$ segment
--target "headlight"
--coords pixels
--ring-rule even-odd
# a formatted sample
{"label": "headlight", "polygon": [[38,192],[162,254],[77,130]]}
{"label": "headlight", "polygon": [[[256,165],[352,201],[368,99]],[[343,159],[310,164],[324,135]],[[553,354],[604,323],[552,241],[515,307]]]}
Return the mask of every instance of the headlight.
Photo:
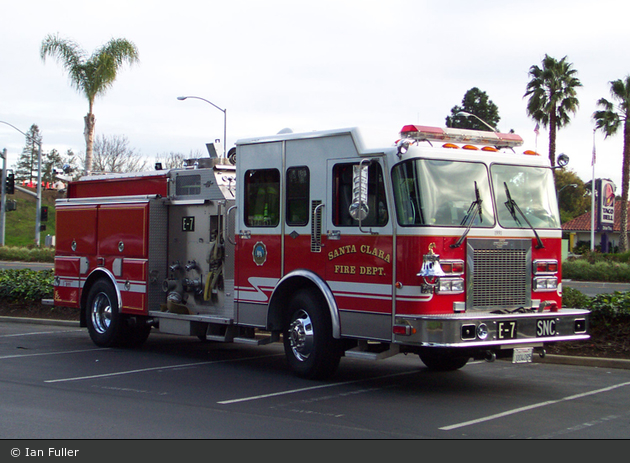
{"label": "headlight", "polygon": [[558,282],[556,277],[535,277],[533,280],[533,287],[534,291],[552,291],[556,290],[558,286]]}
{"label": "headlight", "polygon": [[464,292],[464,278],[443,278],[443,277],[439,279],[436,289],[437,294],[458,294]]}

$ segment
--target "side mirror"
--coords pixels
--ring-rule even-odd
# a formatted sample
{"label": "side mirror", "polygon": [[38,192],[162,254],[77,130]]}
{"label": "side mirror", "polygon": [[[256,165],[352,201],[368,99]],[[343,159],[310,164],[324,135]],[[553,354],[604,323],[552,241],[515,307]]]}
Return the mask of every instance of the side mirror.
{"label": "side mirror", "polygon": [[369,213],[368,200],[368,165],[363,164],[363,160],[361,164],[353,166],[352,195],[352,202],[349,207],[349,213],[352,218],[359,221],[365,220]]}

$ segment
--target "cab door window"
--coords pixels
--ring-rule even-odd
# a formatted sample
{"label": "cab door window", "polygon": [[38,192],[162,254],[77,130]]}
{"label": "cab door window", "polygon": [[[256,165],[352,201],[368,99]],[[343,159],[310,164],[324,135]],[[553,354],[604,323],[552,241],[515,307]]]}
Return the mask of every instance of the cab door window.
{"label": "cab door window", "polygon": [[298,167],[291,167],[287,169],[286,177],[286,224],[293,226],[304,226],[308,224],[309,220],[309,198],[310,180],[308,167],[304,166]]}
{"label": "cab door window", "polygon": [[256,169],[245,172],[245,224],[250,227],[276,227],[279,223],[280,199],[280,172],[276,169]]}
{"label": "cab door window", "polygon": [[[342,164],[336,164],[333,168],[333,214],[332,221],[335,226],[359,226],[359,221],[352,218],[349,211],[350,206],[353,201],[353,166],[360,165],[357,163],[344,163]],[[368,168],[368,213],[365,219],[361,221],[361,226],[385,226],[388,222],[388,212],[382,170],[380,164],[375,162],[370,164]]]}

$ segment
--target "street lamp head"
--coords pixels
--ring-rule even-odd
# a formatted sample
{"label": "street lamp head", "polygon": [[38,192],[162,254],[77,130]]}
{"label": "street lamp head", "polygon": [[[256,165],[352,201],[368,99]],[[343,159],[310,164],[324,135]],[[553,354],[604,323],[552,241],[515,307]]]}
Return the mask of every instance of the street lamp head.
{"label": "street lamp head", "polygon": [[483,124],[494,132],[498,132],[498,130],[494,127],[489,124],[481,118],[478,116],[472,113],[464,111],[460,111],[454,115],[456,116],[454,117],[460,116],[469,117],[473,117],[477,119]]}
{"label": "street lamp head", "polygon": [[224,150],[223,157],[226,157],[227,153],[226,152],[227,139],[226,138],[226,128],[227,110],[221,108],[210,101],[206,99],[196,96],[180,96],[176,98],[181,101],[189,98],[198,99],[203,101],[211,105],[217,109],[224,113],[224,135],[223,140]]}

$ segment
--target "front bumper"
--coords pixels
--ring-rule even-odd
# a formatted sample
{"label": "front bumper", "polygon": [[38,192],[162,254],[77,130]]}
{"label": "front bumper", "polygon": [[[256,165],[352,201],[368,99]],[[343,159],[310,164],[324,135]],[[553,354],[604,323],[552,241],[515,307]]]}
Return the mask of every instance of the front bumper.
{"label": "front bumper", "polygon": [[428,347],[461,348],[484,348],[505,349],[520,346],[538,346],[550,342],[575,341],[589,339],[588,328],[588,319],[589,311],[580,309],[562,309],[556,312],[537,312],[498,314],[486,312],[475,312],[459,314],[419,316],[396,316],[394,325],[408,327],[405,334],[394,334],[394,342],[405,345]]}

